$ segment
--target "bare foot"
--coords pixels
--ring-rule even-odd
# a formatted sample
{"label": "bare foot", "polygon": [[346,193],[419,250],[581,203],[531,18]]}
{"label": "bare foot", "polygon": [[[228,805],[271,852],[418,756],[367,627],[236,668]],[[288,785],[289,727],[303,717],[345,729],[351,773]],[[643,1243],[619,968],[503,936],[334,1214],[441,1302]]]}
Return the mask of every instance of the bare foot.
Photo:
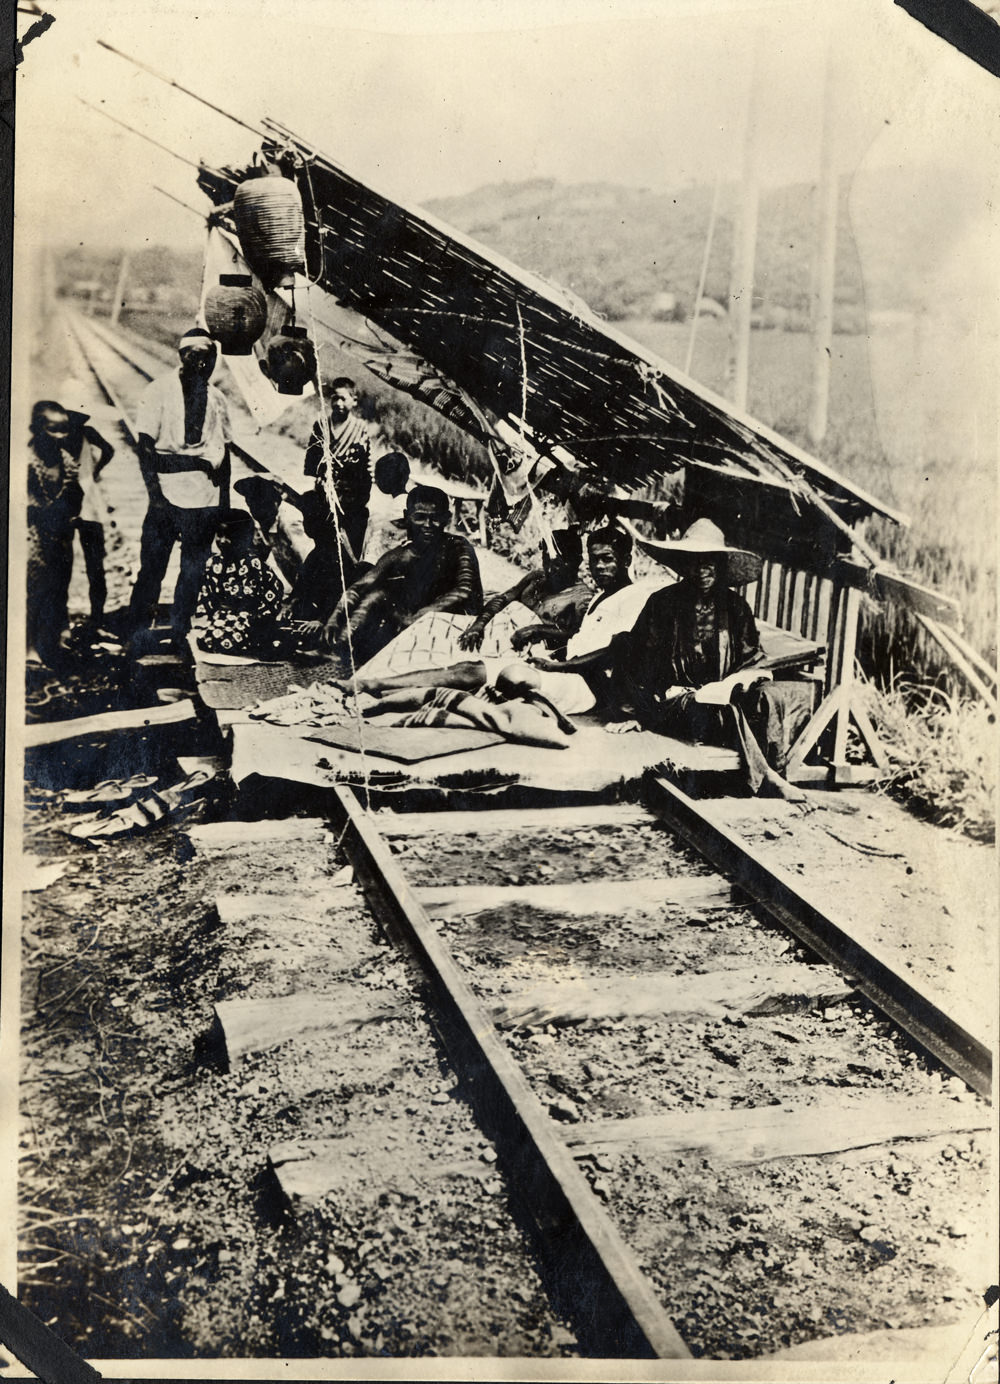
{"label": "bare foot", "polygon": [[805,812],[815,811],[819,805],[812,797],[794,786],[773,769],[767,769],[760,791],[761,796],[777,797],[790,802],[800,807]]}

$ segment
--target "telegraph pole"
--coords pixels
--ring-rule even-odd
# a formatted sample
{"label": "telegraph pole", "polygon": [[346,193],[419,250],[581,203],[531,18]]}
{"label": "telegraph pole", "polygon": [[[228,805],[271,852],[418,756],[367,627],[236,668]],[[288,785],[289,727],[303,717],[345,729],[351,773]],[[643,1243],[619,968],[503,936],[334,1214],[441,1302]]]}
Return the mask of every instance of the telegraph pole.
{"label": "telegraph pole", "polygon": [[816,259],[811,307],[812,339],[812,384],[807,434],[812,444],[818,444],[825,436],[828,420],[836,259],[837,223],[839,192],[835,155],[835,66],[831,40],[828,35],[824,89],[815,251]]}
{"label": "telegraph pole", "polygon": [[110,321],[110,326],[117,326],[124,300],[124,293],[129,267],[129,254],[127,250],[123,250],[120,268],[111,308]]}
{"label": "telegraph pole", "polygon": [[758,30],[751,50],[742,174],[738,212],[734,232],[729,301],[730,333],[729,369],[732,399],[738,410],[747,411],[750,340],[754,274],[759,206],[758,72],[761,38]]}

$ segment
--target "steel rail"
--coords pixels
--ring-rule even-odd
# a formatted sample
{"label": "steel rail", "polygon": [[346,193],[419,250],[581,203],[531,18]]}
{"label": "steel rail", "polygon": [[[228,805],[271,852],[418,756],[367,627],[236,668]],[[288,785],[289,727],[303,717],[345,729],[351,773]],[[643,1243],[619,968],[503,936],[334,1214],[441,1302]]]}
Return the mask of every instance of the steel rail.
{"label": "steel rail", "polygon": [[[134,444],[138,440],[134,422],[127,411],[123,402],[94,360],[92,352],[74,315],[67,313],[66,320],[71,336],[82,355],[87,368],[93,376],[100,390],[119,416],[121,423]],[[101,337],[94,333],[100,342]]]}
{"label": "steel rail", "polygon": [[[120,414],[123,424],[135,442],[137,435],[121,400],[95,362],[81,334],[77,323],[71,321],[70,325],[87,365],[107,399]],[[87,326],[101,345],[118,357],[146,382],[151,382],[155,377],[109,335],[106,329],[88,321]],[[237,441],[230,440],[230,452],[237,456],[253,471],[273,478],[278,484],[286,485],[279,476]]]}
{"label": "steel rail", "polygon": [[765,865],[736,833],[702,815],[699,804],[668,780],[655,775],[647,783],[649,805],[660,819],[683,838],[772,917],[828,963],[845,972],[857,989],[911,1038],[989,1102],[992,1091],[992,1054],[986,1044],[946,1014],[934,1000],[894,971],[890,965],[832,920],[819,902],[809,898],[795,879],[778,867]]}
{"label": "steel rail", "polygon": [[517,1066],[497,1036],[491,1016],[475,995],[435,930],[426,911],[353,791],[338,785],[333,790],[346,852],[371,907],[387,931],[418,961],[435,1001],[441,1036],[467,1090],[482,1128],[494,1141],[549,1274],[555,1307],[572,1320],[585,1353],[604,1358],[690,1358],[690,1353],[620,1235],[601,1206]]}

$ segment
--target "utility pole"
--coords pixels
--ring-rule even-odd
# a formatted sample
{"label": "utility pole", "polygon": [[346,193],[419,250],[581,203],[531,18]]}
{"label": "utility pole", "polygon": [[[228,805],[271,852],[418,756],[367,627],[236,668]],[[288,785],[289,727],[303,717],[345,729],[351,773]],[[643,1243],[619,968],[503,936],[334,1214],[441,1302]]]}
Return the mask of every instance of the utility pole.
{"label": "utility pole", "polygon": [[837,223],[839,192],[835,155],[835,66],[831,39],[828,35],[824,89],[815,249],[816,258],[811,309],[812,341],[812,383],[807,434],[812,444],[818,444],[825,436],[828,422],[836,258]]}
{"label": "utility pole", "polygon": [[742,173],[738,212],[734,232],[729,301],[730,339],[729,371],[732,399],[738,410],[747,411],[750,337],[759,204],[758,75],[761,36],[758,30],[751,50]]}
{"label": "utility pole", "polygon": [[684,373],[690,375],[696,339],[700,306],[704,294],[708,267],[710,259],[719,201],[721,184],[721,172],[716,179],[711,205],[702,262],[696,292],[684,368]]}
{"label": "utility pole", "polygon": [[127,250],[123,250],[119,273],[111,308],[110,321],[111,326],[117,326],[124,301],[124,293],[129,267],[129,254]]}

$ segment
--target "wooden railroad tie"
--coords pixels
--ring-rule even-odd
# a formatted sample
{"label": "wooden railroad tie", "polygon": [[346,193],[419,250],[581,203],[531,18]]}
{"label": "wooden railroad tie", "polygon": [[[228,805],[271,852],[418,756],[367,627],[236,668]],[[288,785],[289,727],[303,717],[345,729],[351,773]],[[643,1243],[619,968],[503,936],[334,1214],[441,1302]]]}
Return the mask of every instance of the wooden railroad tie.
{"label": "wooden railroad tie", "polygon": [[781,1158],[828,1155],[852,1149],[883,1146],[897,1140],[918,1140],[988,1130],[992,1127],[988,1109],[978,1104],[950,1103],[945,1111],[932,1111],[924,1098],[874,1091],[856,1096],[823,1096],[809,1104],[752,1108],[713,1109],[711,1104],[695,1110],[675,1110],[656,1115],[592,1121],[572,1126],[565,1135],[567,1145],[579,1160],[599,1151],[622,1149],[636,1143],[651,1144],[662,1154],[696,1152],[720,1163],[757,1163]]}

